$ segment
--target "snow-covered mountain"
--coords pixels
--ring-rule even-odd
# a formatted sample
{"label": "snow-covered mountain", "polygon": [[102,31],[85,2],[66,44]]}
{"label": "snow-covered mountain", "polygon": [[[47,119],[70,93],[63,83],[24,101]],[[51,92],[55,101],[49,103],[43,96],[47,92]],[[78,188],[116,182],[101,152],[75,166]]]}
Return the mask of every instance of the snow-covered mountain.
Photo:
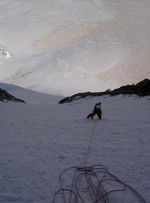
{"label": "snow-covered mountain", "polygon": [[115,88],[122,85],[135,83],[150,77],[150,27],[149,29],[150,15],[149,9],[150,5],[150,1],[146,0],[141,1],[137,0],[130,1],[114,0],[109,1],[103,0],[46,0],[42,1],[38,0],[25,1],[11,0],[0,0],[0,45],[11,57],[5,57],[5,55],[0,55],[0,81],[21,86],[30,89],[46,93],[61,95],[66,95],[75,93],[80,91],[98,91],[105,90],[109,88]]}

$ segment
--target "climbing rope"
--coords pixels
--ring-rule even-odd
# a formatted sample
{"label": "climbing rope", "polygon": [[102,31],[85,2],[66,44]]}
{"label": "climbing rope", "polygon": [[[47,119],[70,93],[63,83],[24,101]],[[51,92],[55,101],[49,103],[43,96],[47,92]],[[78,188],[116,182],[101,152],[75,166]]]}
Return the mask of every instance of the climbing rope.
{"label": "climbing rope", "polygon": [[95,120],[90,136],[89,144],[88,146],[83,167],[71,167],[66,169],[59,175],[59,179],[61,188],[55,193],[53,199],[53,203],[110,203],[110,201],[119,202],[123,202],[146,203],[142,196],[133,188],[122,181],[114,175],[109,172],[103,165],[99,165],[87,166],[87,161],[89,156],[93,138],[96,125],[96,121]]}
{"label": "climbing rope", "polygon": [[89,144],[87,150],[86,156],[85,157],[84,166],[85,168],[87,164],[88,156],[89,156],[92,143],[93,138],[96,125],[96,121],[98,120],[95,120],[94,123],[90,136]]}
{"label": "climbing rope", "polygon": [[[95,165],[97,166],[87,167],[72,167],[65,170],[60,174],[59,178],[61,186],[61,189],[56,192],[53,199],[53,203],[57,203],[55,202],[62,203],[60,202],[67,203],[81,203],[79,202],[86,203],[110,203],[111,198],[115,198],[115,202],[136,202],[146,203],[144,199],[142,197],[135,189],[123,182],[115,176],[108,171],[104,166],[100,165]],[[70,174],[72,177],[72,179],[70,179]],[[68,180],[66,180],[66,176]],[[125,195],[128,194],[128,196]]]}

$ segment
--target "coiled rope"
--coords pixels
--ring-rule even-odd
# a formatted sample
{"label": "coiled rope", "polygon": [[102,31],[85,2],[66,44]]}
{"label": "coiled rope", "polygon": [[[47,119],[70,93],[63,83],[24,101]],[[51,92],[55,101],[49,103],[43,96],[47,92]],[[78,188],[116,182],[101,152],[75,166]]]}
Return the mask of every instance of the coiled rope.
{"label": "coiled rope", "polygon": [[89,143],[83,167],[71,167],[66,169],[59,175],[59,179],[61,188],[55,192],[53,199],[53,203],[98,203],[123,202],[146,203],[142,196],[133,188],[122,181],[114,175],[109,172],[103,165],[99,165],[87,166],[87,162],[91,147],[94,133],[96,125],[96,121],[95,120],[91,133]]}
{"label": "coiled rope", "polygon": [[[144,199],[142,197],[136,190],[119,179],[108,171],[105,167],[101,165],[96,165],[98,166],[86,167],[72,167],[65,170],[60,174],[59,178],[61,186],[61,189],[56,192],[54,196],[53,203],[57,203],[55,202],[62,203],[60,202],[67,203],[102,203],[110,203],[111,197],[115,198],[115,202],[136,202],[146,203]],[[69,176],[72,175],[72,179],[70,180],[65,180],[67,179],[65,178],[70,179]],[[121,193],[118,195],[117,191]],[[128,194],[127,198],[126,194]]]}

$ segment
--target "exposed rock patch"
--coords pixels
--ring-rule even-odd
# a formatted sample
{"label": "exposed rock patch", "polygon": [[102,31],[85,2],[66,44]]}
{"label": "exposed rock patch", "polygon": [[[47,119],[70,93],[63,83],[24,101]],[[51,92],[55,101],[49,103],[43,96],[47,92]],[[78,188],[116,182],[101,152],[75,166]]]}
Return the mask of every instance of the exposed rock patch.
{"label": "exposed rock patch", "polygon": [[20,102],[25,103],[25,101],[15,97],[14,96],[10,94],[6,91],[0,88],[0,101],[3,102],[13,101],[14,102]]}
{"label": "exposed rock patch", "polygon": [[112,90],[109,89],[103,92],[92,92],[78,93],[73,95],[69,97],[67,97],[59,101],[59,104],[73,102],[71,101],[76,100],[90,96],[91,97],[107,95],[114,96],[121,94],[126,95],[132,95],[145,96],[150,96],[150,80],[148,79],[144,79],[144,80],[140,82],[135,85],[135,84],[130,85],[122,86],[119,88]]}

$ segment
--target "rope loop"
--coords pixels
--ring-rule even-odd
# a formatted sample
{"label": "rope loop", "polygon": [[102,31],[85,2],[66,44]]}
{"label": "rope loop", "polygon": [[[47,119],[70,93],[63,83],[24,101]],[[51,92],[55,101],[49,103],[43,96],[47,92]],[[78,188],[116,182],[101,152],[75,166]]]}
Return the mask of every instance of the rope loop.
{"label": "rope loop", "polygon": [[[54,196],[53,203],[62,203],[60,202],[67,203],[109,203],[115,198],[116,202],[127,202],[142,203],[146,203],[146,202],[140,194],[133,188],[122,181],[114,175],[109,172],[104,166],[100,165],[95,165],[97,166],[85,167],[72,167],[64,170],[60,175],[60,179],[61,189],[60,189],[56,192]],[[69,177],[67,180],[65,180],[66,175],[70,176],[72,173],[72,178]]]}
{"label": "rope loop", "polygon": [[[95,120],[90,136],[89,144],[85,158],[83,167],[71,167],[66,169],[61,173],[59,177],[61,188],[55,194],[53,199],[53,203],[104,203],[108,203],[115,198],[116,202],[127,202],[126,199],[126,195],[129,195],[129,198],[130,202],[145,203],[147,203],[146,202],[140,194],[133,188],[122,181],[114,175],[109,172],[103,165],[99,165],[87,166],[87,161],[89,156],[93,138],[96,125],[96,121]],[[68,174],[68,178],[66,181],[65,178]],[[72,178],[69,176],[72,175]],[[117,194],[120,193],[119,195]]]}

